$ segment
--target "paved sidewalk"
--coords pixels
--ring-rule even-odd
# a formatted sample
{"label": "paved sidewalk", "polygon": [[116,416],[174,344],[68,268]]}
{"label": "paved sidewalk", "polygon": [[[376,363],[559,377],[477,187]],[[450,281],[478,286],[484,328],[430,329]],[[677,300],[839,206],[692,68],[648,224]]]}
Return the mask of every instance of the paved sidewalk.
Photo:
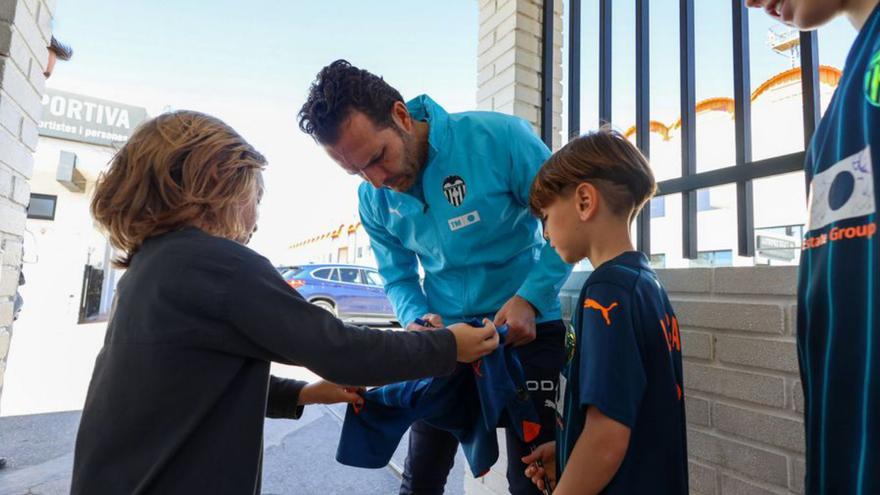
{"label": "paved sidewalk", "polygon": [[[344,412],[344,406],[309,406],[301,419],[296,421],[267,419],[264,434],[264,460],[262,489],[264,494],[396,494],[399,487],[399,472],[391,467],[373,470],[352,468],[338,464],[335,460],[335,453]],[[0,417],[0,456],[7,457],[9,465],[0,472],[0,495],[56,495],[69,493],[75,436],[81,411]],[[460,451],[447,486],[447,494],[463,494],[464,459]],[[406,437],[391,464],[402,466],[405,455]]]}
{"label": "paved sidewalk", "polygon": [[[30,312],[17,321],[12,341],[0,411],[0,456],[8,459],[8,466],[0,471],[0,495],[52,495],[69,493],[74,441],[84,400],[96,357],[103,343],[106,323],[83,325],[67,324],[49,314]],[[407,436],[403,439],[389,467],[377,470],[359,469],[340,465],[334,460],[345,405],[306,407],[304,417],[296,421],[267,419],[264,426],[263,494],[396,494],[399,487],[399,474],[406,456]],[[464,458],[460,451],[447,484],[446,494],[464,494]],[[318,377],[305,368],[272,364],[272,375],[314,382]]]}

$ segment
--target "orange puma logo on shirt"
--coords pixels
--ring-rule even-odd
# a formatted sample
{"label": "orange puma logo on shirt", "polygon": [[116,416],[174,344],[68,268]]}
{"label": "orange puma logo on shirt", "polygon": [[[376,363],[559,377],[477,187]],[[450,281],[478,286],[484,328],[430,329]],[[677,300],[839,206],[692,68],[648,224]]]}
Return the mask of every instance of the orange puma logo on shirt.
{"label": "orange puma logo on shirt", "polygon": [[618,302],[614,302],[606,308],[594,299],[588,298],[584,304],[584,308],[590,309],[594,309],[600,311],[606,322],[607,327],[611,325],[611,320],[609,316],[609,312],[618,305]]}

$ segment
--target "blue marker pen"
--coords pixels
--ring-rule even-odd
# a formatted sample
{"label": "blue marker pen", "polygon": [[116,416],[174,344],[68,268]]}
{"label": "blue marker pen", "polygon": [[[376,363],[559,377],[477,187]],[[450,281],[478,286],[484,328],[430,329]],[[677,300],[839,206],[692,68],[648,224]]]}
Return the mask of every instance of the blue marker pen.
{"label": "blue marker pen", "polygon": [[420,318],[414,318],[414,323],[421,326],[430,328],[434,328],[434,327],[431,323]]}

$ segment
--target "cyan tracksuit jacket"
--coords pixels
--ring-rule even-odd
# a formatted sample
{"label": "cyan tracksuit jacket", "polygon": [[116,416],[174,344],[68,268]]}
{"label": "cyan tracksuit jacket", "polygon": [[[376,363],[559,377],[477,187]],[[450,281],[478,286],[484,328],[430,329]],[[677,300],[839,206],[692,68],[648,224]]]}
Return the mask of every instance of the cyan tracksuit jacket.
{"label": "cyan tracksuit jacket", "polygon": [[[384,188],[377,189],[365,182],[359,187],[359,211],[362,223],[369,236],[379,270],[386,282],[385,290],[403,326],[426,313],[440,314],[447,324],[495,314],[515,293],[528,301],[538,310],[537,323],[560,318],[559,291],[571,269],[543,239],[539,222],[528,210],[529,191],[536,173],[551,153],[525,120],[499,113],[478,111],[449,114],[425,94],[407,103],[412,118],[429,123],[428,156],[420,180],[409,190],[403,193]],[[418,268],[419,261],[425,271],[424,288],[420,282]]]}

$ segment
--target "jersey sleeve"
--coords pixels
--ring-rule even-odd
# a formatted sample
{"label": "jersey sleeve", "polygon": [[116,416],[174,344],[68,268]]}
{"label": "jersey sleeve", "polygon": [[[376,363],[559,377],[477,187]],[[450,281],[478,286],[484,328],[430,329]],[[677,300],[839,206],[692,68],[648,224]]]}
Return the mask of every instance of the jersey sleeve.
{"label": "jersey sleeve", "polygon": [[304,407],[298,404],[301,391],[307,384],[306,382],[290,379],[281,378],[270,374],[269,387],[267,397],[267,402],[266,417],[271,418],[276,418],[299,419],[303,413]]}
{"label": "jersey sleeve", "polygon": [[580,309],[581,313],[578,349],[581,354],[579,374],[580,382],[579,398],[581,407],[594,406],[607,416],[629,427],[634,427],[640,405],[647,386],[647,377],[635,333],[631,293],[614,284],[599,283],[588,287]]}
{"label": "jersey sleeve", "polygon": [[345,324],[329,312],[308,302],[286,283],[267,259],[254,255],[247,258],[235,269],[225,290],[221,319],[235,330],[217,341],[219,346],[229,352],[262,360],[306,367],[327,380],[346,385],[378,385],[430,376],[446,376],[456,368],[456,341],[449,329],[439,329],[428,332],[393,332]]}
{"label": "jersey sleeve", "polygon": [[405,247],[384,226],[362,189],[359,193],[359,213],[362,224],[369,237],[379,271],[385,281],[384,290],[395,311],[399,322],[404,328],[416,319],[429,312],[425,294],[419,280],[418,263],[416,255]]}

